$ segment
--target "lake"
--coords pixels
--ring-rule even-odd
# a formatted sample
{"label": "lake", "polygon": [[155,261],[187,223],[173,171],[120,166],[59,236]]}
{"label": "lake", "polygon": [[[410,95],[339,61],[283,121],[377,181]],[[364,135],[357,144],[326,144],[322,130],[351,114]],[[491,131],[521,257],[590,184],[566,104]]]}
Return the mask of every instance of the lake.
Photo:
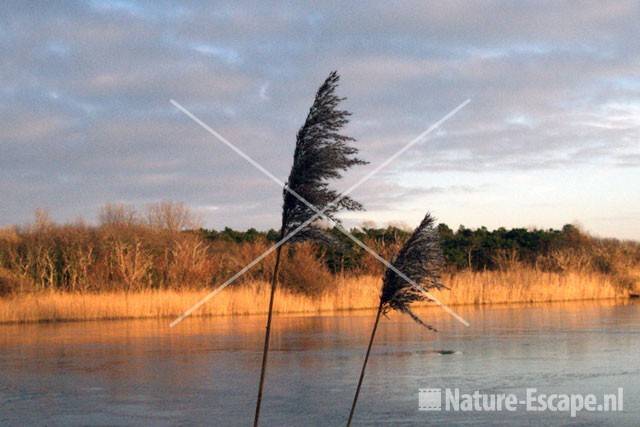
{"label": "lake", "polygon": [[[472,325],[466,328],[434,306],[417,312],[440,330],[437,334],[421,328],[405,316],[394,314],[381,320],[355,417],[354,425],[411,425],[416,424],[497,425],[544,424],[583,425],[640,425],[640,303],[603,301],[597,302],[493,306],[456,308]],[[141,320],[15,325],[0,325],[0,425],[250,425],[253,417],[261,355],[265,316],[190,318],[171,330],[168,320]],[[275,316],[261,425],[345,425],[374,317],[374,310],[341,315],[311,316]],[[523,406],[514,411],[488,412],[418,411],[418,390],[422,388],[459,389],[459,393],[512,393],[522,397],[532,386],[542,393],[593,393],[601,400],[603,394],[624,390],[623,412],[578,412],[573,419],[568,412],[526,412]]]}

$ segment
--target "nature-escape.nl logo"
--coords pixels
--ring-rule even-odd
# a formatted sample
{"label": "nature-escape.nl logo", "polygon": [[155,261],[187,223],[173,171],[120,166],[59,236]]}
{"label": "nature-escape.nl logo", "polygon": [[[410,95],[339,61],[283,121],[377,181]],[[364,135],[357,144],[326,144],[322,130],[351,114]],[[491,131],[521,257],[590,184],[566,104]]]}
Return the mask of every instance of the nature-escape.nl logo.
{"label": "nature-escape.nl logo", "polygon": [[571,417],[575,417],[579,411],[596,412],[618,412],[623,411],[623,388],[618,388],[616,393],[603,394],[601,400],[595,394],[541,393],[535,388],[526,388],[524,399],[513,393],[487,393],[477,390],[470,393],[461,393],[459,388],[420,388],[419,393],[419,411],[435,411],[470,412],[474,411],[485,412],[499,412],[503,411],[514,412],[522,408],[528,412],[567,412]]}

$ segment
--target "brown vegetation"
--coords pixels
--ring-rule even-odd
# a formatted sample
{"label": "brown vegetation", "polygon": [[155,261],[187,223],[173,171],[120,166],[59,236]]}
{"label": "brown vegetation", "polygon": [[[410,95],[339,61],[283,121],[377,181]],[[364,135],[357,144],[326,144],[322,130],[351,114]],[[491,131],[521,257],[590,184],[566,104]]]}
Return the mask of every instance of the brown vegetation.
{"label": "brown vegetation", "polygon": [[[60,225],[52,223],[44,212],[39,211],[34,222],[26,226],[0,229],[0,321],[174,316],[264,252],[272,243],[262,233],[251,239],[209,238],[206,233],[186,230],[198,223],[182,204],[164,203],[147,207],[146,215],[124,205],[108,205],[103,208],[98,226],[90,226],[82,222]],[[452,291],[440,291],[439,296],[447,304],[465,304],[610,298],[625,296],[640,283],[640,248],[637,243],[595,238],[572,230],[574,241],[569,245],[553,248],[525,261],[515,249],[495,251],[491,256],[492,269],[471,270],[450,265],[444,278]],[[383,266],[372,257],[362,256],[356,261],[348,257],[337,258],[321,246],[305,243],[289,247],[283,255],[284,261],[279,277],[284,294],[276,307],[281,312],[326,311],[376,307],[380,283],[372,277],[380,277]],[[202,310],[201,314],[263,313],[265,286],[273,267],[274,258],[268,256]],[[392,259],[403,240],[387,234],[385,238],[363,237],[366,243],[387,259]]]}
{"label": "brown vegetation", "polygon": [[[0,299],[0,323],[15,322],[113,319],[134,318],[175,318],[206,295],[210,290],[184,289],[179,290],[164,289],[160,290],[141,290],[128,293],[121,291],[111,291],[100,293],[43,292],[19,294]],[[610,278],[601,274],[561,273],[542,272],[530,269],[508,271],[462,272],[447,276],[444,283],[452,290],[433,291],[438,299],[448,305],[524,302],[552,302],[620,298],[626,298],[626,292],[611,282]],[[379,305],[380,278],[370,276],[360,276],[351,278],[338,279],[334,286],[316,295],[308,295],[290,290],[283,291],[275,303],[275,313],[327,313],[352,310],[373,309]],[[192,315],[197,316],[265,314],[267,309],[269,287],[267,282],[253,282],[229,287]]]}

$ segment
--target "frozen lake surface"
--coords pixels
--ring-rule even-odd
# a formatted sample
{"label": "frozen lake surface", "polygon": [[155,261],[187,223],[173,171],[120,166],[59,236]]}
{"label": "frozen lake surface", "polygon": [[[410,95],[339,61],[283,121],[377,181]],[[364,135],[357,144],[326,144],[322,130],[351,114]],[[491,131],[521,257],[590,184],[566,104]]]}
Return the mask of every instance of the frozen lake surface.
{"label": "frozen lake surface", "polygon": [[[467,329],[435,307],[418,310],[439,329],[439,333],[428,332],[397,313],[381,321],[356,413],[354,425],[378,425],[448,424],[463,425],[640,425],[640,303],[606,301],[564,304],[514,305],[456,308],[472,325]],[[229,318],[188,319],[173,330],[168,327],[169,320],[117,321],[0,326],[0,425],[251,425],[254,410],[264,328],[264,315]],[[340,315],[314,316],[276,316],[261,419],[263,425],[345,425],[375,312],[364,311]],[[624,412],[581,412],[573,419],[565,412],[526,412],[522,406],[515,412],[418,411],[418,388],[447,388],[457,388],[462,392],[513,393],[523,397],[527,387],[536,387],[540,393],[594,393],[597,397],[624,388]]]}

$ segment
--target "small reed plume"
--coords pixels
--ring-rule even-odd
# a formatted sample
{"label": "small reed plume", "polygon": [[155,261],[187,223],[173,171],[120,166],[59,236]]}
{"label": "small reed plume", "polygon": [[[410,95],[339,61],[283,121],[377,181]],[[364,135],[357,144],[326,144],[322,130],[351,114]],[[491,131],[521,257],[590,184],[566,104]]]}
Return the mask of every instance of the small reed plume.
{"label": "small reed plume", "polygon": [[[341,210],[361,210],[362,206],[351,198],[344,197],[333,203],[340,195],[329,187],[328,180],[341,178],[342,173],[353,166],[367,163],[355,157],[358,150],[348,144],[355,139],[338,133],[348,122],[349,111],[336,109],[343,99],[335,95],[339,79],[337,72],[333,70],[318,90],[313,104],[302,127],[298,132],[292,168],[283,195],[283,207],[280,239],[303,225],[317,213],[295,196],[292,192],[300,196],[318,209],[323,209],[326,216],[335,220],[334,215]],[[278,246],[276,254],[276,260],[272,280],[258,395],[254,420],[254,426],[258,425],[268,355],[272,316],[282,246]],[[330,235],[319,227],[313,220],[296,234],[292,241],[313,240],[330,241]]]}
{"label": "small reed plume", "polygon": [[415,302],[423,301],[430,298],[426,295],[429,289],[442,289],[441,274],[444,262],[437,231],[434,227],[434,219],[428,212],[425,217],[401,250],[393,262],[393,266],[414,283],[411,283],[391,269],[387,269],[384,276],[379,306],[358,383],[348,420],[348,427],[351,424],[372,346],[381,315],[387,313],[391,310],[396,310],[408,314],[414,321],[430,330],[435,331],[433,327],[424,322],[411,310],[410,305]]}

